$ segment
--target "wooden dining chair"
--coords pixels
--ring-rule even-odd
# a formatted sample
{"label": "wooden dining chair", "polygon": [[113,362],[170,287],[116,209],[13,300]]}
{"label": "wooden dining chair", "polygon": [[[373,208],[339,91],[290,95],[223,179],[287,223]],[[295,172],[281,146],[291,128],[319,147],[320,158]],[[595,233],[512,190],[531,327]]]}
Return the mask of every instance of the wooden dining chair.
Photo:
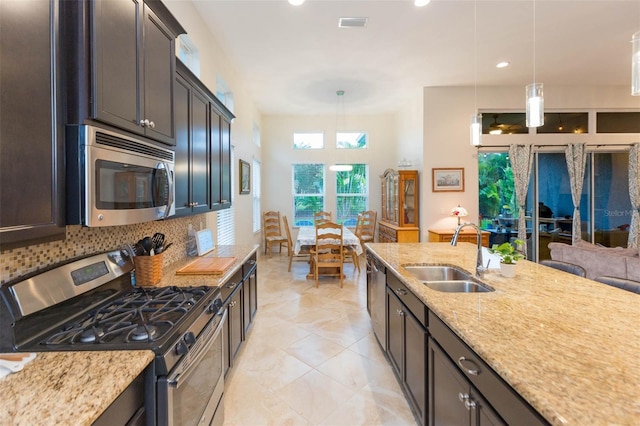
{"label": "wooden dining chair", "polygon": [[314,225],[319,225],[317,224],[321,223],[332,220],[332,216],[331,212],[321,211],[319,212],[315,212],[314,215]]}
{"label": "wooden dining chair", "polygon": [[268,211],[263,213],[263,227],[265,250],[265,254],[272,255],[272,246],[277,245],[281,254],[282,248],[285,245],[290,253],[292,248],[287,239],[286,235],[283,234],[280,225],[280,215],[279,211]]}
{"label": "wooden dining chair", "polygon": [[[345,246],[344,251],[345,251],[344,256],[345,262],[349,261],[354,264],[358,272],[361,272],[359,257],[355,249],[351,246]],[[360,237],[363,219],[362,220],[361,214],[358,214],[354,234],[360,242]]]}
{"label": "wooden dining chair", "polygon": [[363,251],[363,253],[365,249],[364,244],[368,242],[374,242],[375,237],[375,233],[377,218],[377,212],[370,210],[368,211],[364,211],[358,216],[362,218],[360,233],[358,236],[360,240]]}
{"label": "wooden dining chair", "polygon": [[[317,288],[319,284],[319,275],[334,276],[338,276],[340,280],[340,287],[343,287],[344,246],[343,245],[343,227],[335,222],[327,221],[316,226],[316,242],[315,247],[311,251],[311,260],[313,264],[315,279]],[[324,272],[321,268],[327,269]]]}
{"label": "wooden dining chair", "polygon": [[283,215],[283,222],[288,242],[289,263],[288,268],[289,273],[291,270],[292,263],[295,259],[309,263],[310,259],[310,251],[309,247],[302,246],[298,254],[294,253],[294,245],[290,229],[286,215]]}

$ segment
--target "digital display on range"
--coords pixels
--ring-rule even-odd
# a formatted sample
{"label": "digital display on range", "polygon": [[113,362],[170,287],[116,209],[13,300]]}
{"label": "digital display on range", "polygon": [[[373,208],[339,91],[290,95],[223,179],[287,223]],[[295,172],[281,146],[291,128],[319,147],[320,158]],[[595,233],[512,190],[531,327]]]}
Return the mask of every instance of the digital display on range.
{"label": "digital display on range", "polygon": [[73,281],[76,286],[78,286],[93,280],[102,276],[107,275],[109,271],[104,261],[96,263],[71,272],[71,276]]}

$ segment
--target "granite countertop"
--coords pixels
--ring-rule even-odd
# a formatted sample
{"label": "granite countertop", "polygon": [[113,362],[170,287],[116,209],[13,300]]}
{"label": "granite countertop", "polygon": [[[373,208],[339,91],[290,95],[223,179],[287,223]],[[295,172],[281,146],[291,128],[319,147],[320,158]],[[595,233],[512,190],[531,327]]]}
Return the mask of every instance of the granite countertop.
{"label": "granite countertop", "polygon": [[[1,398],[0,425],[35,425],[39,424],[72,425],[88,425],[94,422],[100,415],[129,385],[135,378],[139,376],[154,358],[153,351],[104,351],[100,352],[79,351],[75,352],[54,352],[38,353],[35,359],[26,364],[22,370],[0,379],[0,392]],[[116,370],[118,374],[106,374],[105,369]]]}
{"label": "granite countertop", "polygon": [[369,243],[368,247],[443,321],[551,424],[558,425],[614,424],[627,425],[640,423],[640,371],[637,362],[640,346],[640,328],[637,323],[640,315],[640,297],[635,294],[527,261],[518,262],[516,278],[503,278],[498,269],[490,269],[481,280],[496,290],[489,293],[445,293],[430,289],[407,272],[402,266],[408,264],[435,264],[459,266],[469,272],[475,271],[476,245],[462,242],[455,247],[447,243],[415,243],[391,244]]}
{"label": "granite countertop", "polygon": [[[46,352],[38,353],[34,360],[25,365],[24,369],[0,379],[0,425],[33,425],[38,424],[75,425],[88,425],[94,422],[101,414],[153,360],[155,354],[150,350],[100,351]],[[158,286],[220,286],[235,274],[257,249],[258,245],[239,246],[220,246],[206,256],[237,257],[234,262],[222,275],[197,275],[177,276],[174,272],[197,258],[188,258],[163,268],[163,277]]]}
{"label": "granite countertop", "polygon": [[163,268],[163,275],[161,281],[156,285],[161,287],[174,285],[182,287],[189,286],[219,286],[223,284],[236,273],[249,258],[255,253],[259,246],[257,244],[251,245],[218,246],[212,251],[202,257],[236,257],[235,261],[223,274],[213,275],[176,275],[176,271],[199,258],[191,257],[183,259]]}

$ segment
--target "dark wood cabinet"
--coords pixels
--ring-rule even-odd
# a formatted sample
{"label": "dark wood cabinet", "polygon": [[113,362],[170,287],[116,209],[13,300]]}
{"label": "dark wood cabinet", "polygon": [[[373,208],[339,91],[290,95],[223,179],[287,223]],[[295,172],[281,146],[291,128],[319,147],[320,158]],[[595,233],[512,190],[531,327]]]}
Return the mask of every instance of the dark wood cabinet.
{"label": "dark wood cabinet", "polygon": [[69,123],[80,124],[93,119],[171,145],[175,144],[174,100],[175,62],[175,38],[185,31],[161,2],[157,0],[94,0],[65,2],[65,23],[66,43],[69,47],[68,62],[70,100]]}
{"label": "dark wood cabinet", "polygon": [[60,60],[59,17],[59,1],[35,0],[26,5],[19,1],[0,1],[0,112],[0,206],[0,243],[3,249],[65,238],[64,207],[64,138],[61,90],[63,73]]}
{"label": "dark wood cabinet", "polygon": [[223,333],[226,337],[225,342],[225,374],[226,376],[232,367],[236,356],[242,344],[243,330],[243,310],[242,305],[243,299],[242,282],[233,279],[224,287],[233,290],[225,305],[227,310],[227,326]]}
{"label": "dark wood cabinet", "polygon": [[427,332],[422,323],[412,314],[410,309],[399,298],[395,289],[387,286],[387,352],[393,368],[404,390],[416,418],[421,425],[427,424],[427,360],[426,356]]}
{"label": "dark wood cabinet", "polygon": [[211,210],[218,210],[229,208],[231,204],[231,141],[230,137],[231,133],[231,121],[233,117],[229,111],[218,101],[211,104],[211,182]]}
{"label": "dark wood cabinet", "polygon": [[209,109],[209,102],[206,96],[201,92],[179,72],[176,78],[175,103],[176,142],[175,171],[175,194],[176,216],[191,214],[203,213],[209,210],[209,187],[208,170],[209,138],[208,131]]}
{"label": "dark wood cabinet", "polygon": [[429,384],[429,425],[433,426],[440,425],[480,426],[499,425],[507,425],[480,394],[463,375],[434,340],[429,338],[428,346],[429,374],[430,379]]}
{"label": "dark wood cabinet", "polygon": [[244,274],[243,285],[243,310],[244,332],[245,339],[252,323],[254,317],[257,311],[257,271],[255,258],[254,254],[254,258],[247,261],[243,267]]}

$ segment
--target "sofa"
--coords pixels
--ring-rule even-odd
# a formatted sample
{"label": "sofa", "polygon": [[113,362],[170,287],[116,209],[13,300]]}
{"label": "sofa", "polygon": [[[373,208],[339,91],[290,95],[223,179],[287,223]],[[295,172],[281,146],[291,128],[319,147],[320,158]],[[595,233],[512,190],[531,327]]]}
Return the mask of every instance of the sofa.
{"label": "sofa", "polygon": [[616,277],[636,281],[640,281],[640,264],[639,249],[635,249],[615,247],[605,247],[582,241],[574,245],[556,242],[549,243],[550,254],[552,259],[579,265],[586,270],[586,277],[590,279],[595,279],[601,277]]}

